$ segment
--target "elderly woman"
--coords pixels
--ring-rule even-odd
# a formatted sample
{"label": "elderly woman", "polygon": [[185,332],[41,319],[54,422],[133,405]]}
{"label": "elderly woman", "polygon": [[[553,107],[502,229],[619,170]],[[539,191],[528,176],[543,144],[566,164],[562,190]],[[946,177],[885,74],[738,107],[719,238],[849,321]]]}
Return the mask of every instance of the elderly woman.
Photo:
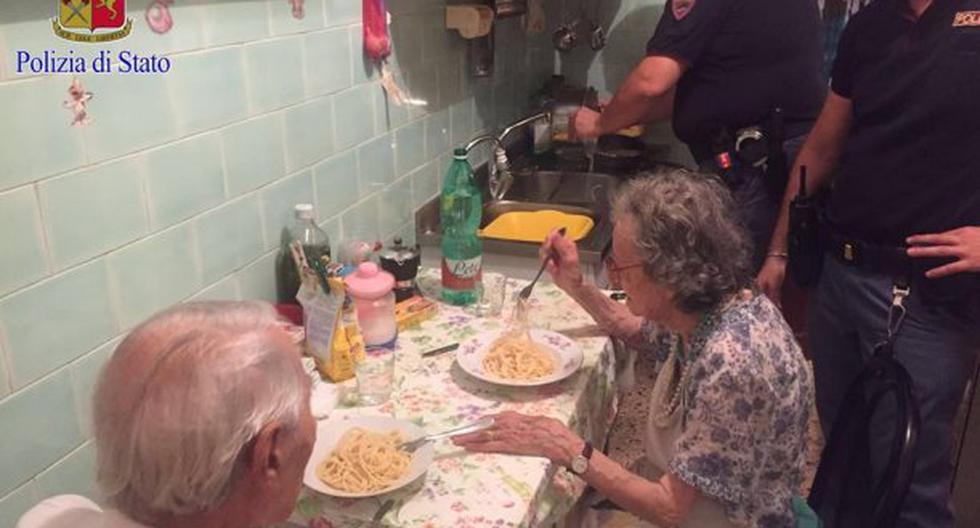
{"label": "elderly woman", "polygon": [[557,255],[549,270],[556,284],[580,303],[607,332],[636,344],[654,344],[663,363],[651,396],[645,439],[646,470],[637,475],[604,455],[556,420],[509,413],[499,415],[494,428],[454,439],[467,450],[545,457],[572,470],[600,493],[637,517],[662,526],[719,527],[794,527],[793,495],[801,488],[806,434],[813,393],[810,371],[789,328],[775,306],[765,296],[749,289],[751,268],[748,239],[737,223],[730,195],[715,178],[676,171],[627,182],[614,205],[613,247],[606,269],[629,295],[626,307],[612,301],[596,287],[583,281],[574,244],[553,233],[542,247],[542,253]]}
{"label": "elderly woman", "polygon": [[98,483],[112,509],[103,511],[81,497],[61,496],[43,502],[21,519],[19,527],[121,528],[254,527],[280,522],[289,517],[301,489],[302,475],[314,441],[315,423],[309,408],[310,380],[303,370],[298,349],[283,330],[271,305],[254,302],[210,302],[181,305],[153,317],[132,331],[118,347],[102,373],[95,396],[94,417]]}

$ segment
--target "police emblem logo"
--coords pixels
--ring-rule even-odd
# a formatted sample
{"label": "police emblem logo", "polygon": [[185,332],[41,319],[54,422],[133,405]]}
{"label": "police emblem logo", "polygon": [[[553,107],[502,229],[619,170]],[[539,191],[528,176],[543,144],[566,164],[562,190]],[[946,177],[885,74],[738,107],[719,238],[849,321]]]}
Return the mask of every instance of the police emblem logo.
{"label": "police emblem logo", "polygon": [[674,18],[679,21],[686,17],[692,10],[696,0],[672,0],[671,4],[671,8]]}
{"label": "police emblem logo", "polygon": [[122,39],[129,35],[132,29],[132,20],[126,17],[126,0],[56,0],[58,8],[58,16],[52,22],[53,31],[58,36],[70,41],[95,43],[112,41]]}
{"label": "police emblem logo", "polygon": [[952,26],[955,27],[976,27],[980,26],[980,11],[962,11],[955,14]]}

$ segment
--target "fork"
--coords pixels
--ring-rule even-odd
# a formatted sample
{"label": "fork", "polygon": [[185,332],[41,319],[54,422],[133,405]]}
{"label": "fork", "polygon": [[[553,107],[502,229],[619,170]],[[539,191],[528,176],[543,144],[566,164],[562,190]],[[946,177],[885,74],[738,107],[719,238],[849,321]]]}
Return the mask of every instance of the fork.
{"label": "fork", "polygon": [[397,447],[400,449],[409,452],[413,452],[427,443],[436,440],[448,437],[474,432],[491,427],[494,423],[493,417],[484,417],[477,421],[455,428],[438,433],[427,435],[414,440],[404,442]]}
{"label": "fork", "polygon": [[[536,283],[541,276],[547,266],[548,261],[555,258],[555,255],[552,251],[552,254],[545,258],[541,265],[537,274],[530,284],[524,287],[520,292],[518,296],[519,300],[523,301],[529,298]],[[564,236],[566,232],[566,227],[562,227],[557,231],[560,235]]]}

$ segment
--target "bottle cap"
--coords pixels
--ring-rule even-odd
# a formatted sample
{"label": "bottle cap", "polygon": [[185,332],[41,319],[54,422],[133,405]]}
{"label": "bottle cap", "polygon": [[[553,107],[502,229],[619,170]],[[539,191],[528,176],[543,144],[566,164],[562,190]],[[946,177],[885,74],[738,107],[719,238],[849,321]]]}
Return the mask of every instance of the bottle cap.
{"label": "bottle cap", "polygon": [[344,280],[352,297],[367,299],[376,299],[384,296],[391,292],[394,286],[395,282],[394,276],[387,272],[382,270],[373,262],[363,262],[357,268],[355,272],[345,277]]}
{"label": "bottle cap", "polygon": [[314,219],[315,216],[313,204],[304,203],[294,205],[294,211],[295,217],[299,219],[309,220]]}
{"label": "bottle cap", "polygon": [[467,151],[463,148],[458,148],[454,149],[453,154],[455,159],[466,159],[467,157]]}

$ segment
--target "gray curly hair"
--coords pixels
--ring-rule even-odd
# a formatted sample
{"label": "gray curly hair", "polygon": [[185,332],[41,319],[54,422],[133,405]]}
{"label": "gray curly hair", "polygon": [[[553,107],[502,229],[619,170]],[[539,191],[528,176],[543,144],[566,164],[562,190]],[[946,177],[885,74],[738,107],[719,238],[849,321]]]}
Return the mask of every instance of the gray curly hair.
{"label": "gray curly hair", "polygon": [[615,219],[632,218],[637,226],[636,245],[645,262],[643,269],[648,278],[672,290],[679,308],[689,314],[710,310],[725,297],[749,285],[751,280],[751,241],[738,219],[730,192],[715,176],[679,169],[655,173],[647,173],[623,185],[613,203],[613,215]]}

